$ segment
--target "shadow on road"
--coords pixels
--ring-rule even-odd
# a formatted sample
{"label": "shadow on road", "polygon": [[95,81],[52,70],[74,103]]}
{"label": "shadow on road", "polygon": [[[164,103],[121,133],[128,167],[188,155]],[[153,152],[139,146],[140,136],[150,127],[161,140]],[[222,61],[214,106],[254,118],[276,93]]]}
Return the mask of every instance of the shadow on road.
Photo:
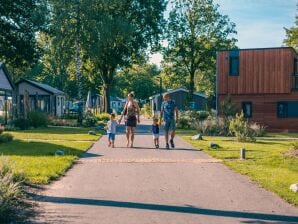
{"label": "shadow on road", "polygon": [[110,207],[126,208],[137,209],[148,210],[168,212],[182,213],[202,215],[213,216],[225,217],[236,218],[244,218],[248,219],[261,220],[258,222],[249,222],[252,223],[266,223],[264,222],[259,222],[263,220],[272,221],[278,221],[284,223],[289,223],[298,222],[298,216],[292,216],[272,214],[260,213],[249,212],[235,211],[230,211],[211,209],[207,209],[194,207],[189,205],[187,206],[163,205],[161,204],[153,204],[134,202],[117,201],[107,200],[88,199],[82,198],[72,198],[60,197],[48,196],[32,195],[35,199],[42,202],[46,202],[64,204],[71,204],[88,205]]}

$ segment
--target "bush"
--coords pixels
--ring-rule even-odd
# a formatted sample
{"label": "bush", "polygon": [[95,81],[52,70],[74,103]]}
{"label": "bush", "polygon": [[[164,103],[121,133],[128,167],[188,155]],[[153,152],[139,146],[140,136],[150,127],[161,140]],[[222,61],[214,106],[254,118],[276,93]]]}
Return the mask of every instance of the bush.
{"label": "bush", "polygon": [[266,126],[260,124],[254,123],[250,125],[250,127],[254,133],[255,136],[258,137],[263,137],[265,136],[267,132],[266,131]]}
{"label": "bush", "polygon": [[3,127],[0,123],[0,136],[4,131],[5,130],[4,125]]}
{"label": "bush", "polygon": [[24,130],[29,129],[30,125],[30,123],[28,119],[20,118],[17,119],[13,121],[15,122],[13,122],[15,127],[20,128],[18,129]]}
{"label": "bush", "polygon": [[64,126],[75,127],[79,124],[77,124],[77,119],[64,119],[60,118],[50,117],[49,120],[49,124],[55,126]]}
{"label": "bush", "polygon": [[231,134],[232,134],[236,137],[239,142],[242,142],[255,141],[254,134],[253,130],[250,128],[248,122],[244,119],[244,115],[242,111],[240,114],[236,114],[236,117],[231,120],[230,123],[229,129]]}
{"label": "bush", "polygon": [[101,114],[97,114],[95,115],[98,121],[108,121],[110,118],[110,114],[106,113],[99,113]]}
{"label": "bush", "polygon": [[88,113],[88,115],[87,113],[83,119],[83,126],[88,127],[94,127],[96,125],[98,118],[92,114],[90,113]]}
{"label": "bush", "polygon": [[2,133],[4,134],[0,134],[0,143],[4,143],[9,142],[13,140],[13,136],[11,134],[7,133]]}
{"label": "bush", "polygon": [[196,124],[196,130],[200,133],[207,136],[225,136],[229,134],[225,132],[224,123],[223,119],[221,118],[216,117],[212,116],[209,116],[206,120],[200,123],[198,121]]}
{"label": "bush", "polygon": [[178,128],[184,129],[189,128],[190,128],[191,125],[190,124],[189,119],[185,118],[186,117],[181,117],[178,122],[177,127]]}
{"label": "bush", "polygon": [[141,113],[148,118],[151,118],[152,116],[152,111],[150,105],[151,104],[144,104],[143,108],[141,109]]}
{"label": "bush", "polygon": [[22,187],[22,183],[24,180],[24,176],[17,174],[13,171],[13,164],[6,158],[2,156],[0,159],[0,223],[8,223],[17,222],[24,219],[25,211],[25,205],[24,201],[25,195]]}
{"label": "bush", "polygon": [[47,114],[39,112],[31,112],[28,114],[28,118],[30,126],[35,127],[33,128],[42,127],[47,127],[49,120],[48,122],[48,118]]}

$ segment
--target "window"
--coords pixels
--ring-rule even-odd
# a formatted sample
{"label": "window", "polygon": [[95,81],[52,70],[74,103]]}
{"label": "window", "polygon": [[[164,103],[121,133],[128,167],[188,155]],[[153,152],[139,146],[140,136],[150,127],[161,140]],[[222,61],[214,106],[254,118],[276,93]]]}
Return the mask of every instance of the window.
{"label": "window", "polygon": [[277,116],[280,118],[298,118],[298,101],[290,101],[288,102],[278,102],[277,105]]}
{"label": "window", "polygon": [[252,116],[252,103],[250,102],[242,102],[242,107],[243,113],[245,118],[251,118]]}
{"label": "window", "polygon": [[229,62],[229,72],[230,76],[239,76],[239,51],[237,50],[233,50],[235,51],[230,51]]}
{"label": "window", "polygon": [[298,76],[298,59],[296,58],[294,58],[294,66],[293,71],[294,75]]}

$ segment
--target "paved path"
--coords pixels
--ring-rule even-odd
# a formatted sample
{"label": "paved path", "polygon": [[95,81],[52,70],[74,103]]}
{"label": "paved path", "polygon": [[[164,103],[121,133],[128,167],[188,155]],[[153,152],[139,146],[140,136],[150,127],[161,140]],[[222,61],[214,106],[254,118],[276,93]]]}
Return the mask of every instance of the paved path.
{"label": "paved path", "polygon": [[[32,222],[37,223],[123,224],[151,224],[155,223],[164,224],[187,224],[254,223],[258,224],[281,223],[298,223],[298,209],[288,204],[272,193],[265,191],[249,181],[247,177],[232,172],[219,161],[211,158],[202,152],[195,150],[189,145],[180,139],[176,140],[177,150],[159,150],[153,149],[152,138],[149,132],[150,126],[143,125],[139,126],[134,149],[125,148],[125,139],[124,135],[117,136],[117,148],[112,149],[107,147],[105,136],[94,145],[62,179],[51,184],[47,188],[38,199],[40,207],[40,215]],[[163,137],[160,145],[164,145]]]}

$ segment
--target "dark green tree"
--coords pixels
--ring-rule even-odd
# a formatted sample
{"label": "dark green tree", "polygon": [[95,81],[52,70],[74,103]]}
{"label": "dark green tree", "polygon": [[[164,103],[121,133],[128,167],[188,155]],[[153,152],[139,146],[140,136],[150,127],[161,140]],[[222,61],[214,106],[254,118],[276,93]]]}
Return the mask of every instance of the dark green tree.
{"label": "dark green tree", "polygon": [[36,43],[35,35],[39,32],[47,29],[49,19],[47,11],[48,11],[46,0],[17,0],[11,1],[5,0],[0,0],[0,6],[0,60],[8,64],[13,70],[27,68],[35,63],[39,57],[39,53]]}
{"label": "dark green tree", "polygon": [[236,32],[234,23],[230,22],[228,16],[220,14],[218,10],[219,5],[214,4],[213,0],[181,0],[173,2],[173,8],[170,13],[167,28],[167,34],[168,46],[164,51],[164,57],[165,61],[168,65],[180,70],[180,74],[187,76],[189,80],[188,87],[190,91],[189,97],[191,101],[195,87],[195,79],[198,74],[200,76],[197,81],[204,80],[210,82],[209,85],[213,93],[215,86],[216,50],[235,47],[236,40],[233,36]]}
{"label": "dark green tree", "polygon": [[129,66],[144,56],[148,50],[154,50],[154,48],[159,46],[159,40],[164,24],[163,15],[166,5],[164,0],[138,1],[140,0],[89,0],[90,10],[88,13],[88,21],[82,32],[88,35],[87,40],[82,46],[90,57],[103,83],[103,90],[105,102],[105,112],[110,111],[110,101],[109,103],[110,90],[117,70]]}
{"label": "dark green tree", "polygon": [[[292,47],[298,51],[298,15],[296,15],[295,25],[293,27],[289,28],[285,28],[286,33],[286,37],[284,41],[284,43],[288,46]],[[298,9],[298,4],[297,6],[297,11]]]}

